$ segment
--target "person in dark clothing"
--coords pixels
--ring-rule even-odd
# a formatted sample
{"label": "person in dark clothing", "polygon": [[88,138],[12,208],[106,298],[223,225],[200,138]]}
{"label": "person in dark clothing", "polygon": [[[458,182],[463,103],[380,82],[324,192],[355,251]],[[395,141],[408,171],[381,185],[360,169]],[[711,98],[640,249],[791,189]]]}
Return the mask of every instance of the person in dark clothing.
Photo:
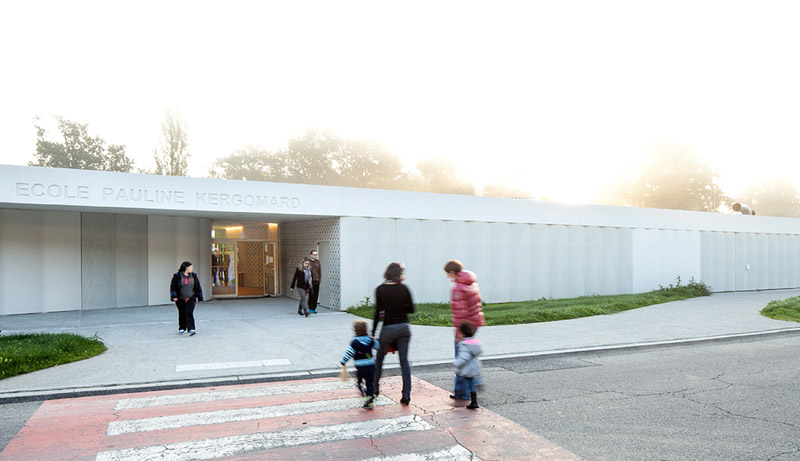
{"label": "person in dark clothing", "polygon": [[374,336],[379,322],[382,316],[383,325],[380,332],[378,353],[376,359],[375,395],[378,395],[383,361],[390,345],[398,352],[402,375],[402,396],[400,403],[407,406],[410,402],[411,382],[410,366],[407,355],[411,334],[408,315],[414,312],[414,305],[410,290],[401,282],[405,279],[403,265],[393,261],[387,268],[384,275],[386,281],[375,289],[375,312],[372,330],[372,336]]}
{"label": "person in dark clothing", "polygon": [[313,290],[312,278],[310,266],[310,260],[305,257],[300,267],[296,268],[290,287],[290,291],[294,293],[295,287],[300,296],[300,300],[298,308],[298,314],[301,315],[309,316],[309,307],[307,299],[308,294]]}
{"label": "person in dark clothing", "polygon": [[181,265],[178,272],[173,275],[170,288],[170,296],[172,301],[175,302],[178,310],[178,334],[183,334],[188,330],[190,336],[196,335],[196,329],[195,320],[193,314],[197,299],[203,302],[203,295],[199,280],[196,274],[193,270],[193,264],[188,261],[184,261]]}
{"label": "person in dark clothing", "polygon": [[318,258],[318,251],[313,249],[310,253],[310,267],[312,275],[312,289],[309,295],[309,306],[310,312],[316,314],[316,310],[318,302],[319,290],[321,282],[321,263]]}

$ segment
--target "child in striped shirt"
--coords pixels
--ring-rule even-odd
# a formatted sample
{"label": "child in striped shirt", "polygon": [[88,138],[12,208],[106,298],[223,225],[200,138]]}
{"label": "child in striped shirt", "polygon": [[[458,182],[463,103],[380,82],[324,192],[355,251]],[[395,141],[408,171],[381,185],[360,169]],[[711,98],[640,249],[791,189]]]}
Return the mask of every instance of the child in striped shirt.
{"label": "child in striped shirt", "polygon": [[[346,364],[352,357],[356,368],[357,386],[361,393],[365,398],[365,402],[363,408],[370,409],[374,408],[374,381],[376,370],[372,352],[373,349],[378,349],[380,342],[367,334],[367,323],[363,320],[357,320],[353,325],[355,336],[346,351],[340,363],[342,367],[346,370]],[[362,387],[362,378],[365,383],[366,388]]]}

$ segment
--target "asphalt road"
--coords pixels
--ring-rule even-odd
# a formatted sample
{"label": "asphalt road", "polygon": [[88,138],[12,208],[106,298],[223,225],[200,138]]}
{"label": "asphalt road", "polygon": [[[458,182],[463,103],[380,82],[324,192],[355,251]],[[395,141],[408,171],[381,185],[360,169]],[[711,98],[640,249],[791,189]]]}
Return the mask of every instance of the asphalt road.
{"label": "asphalt road", "polygon": [[[797,362],[800,345],[800,334],[756,340],[664,347],[650,349],[568,355],[555,358],[528,358],[484,362],[485,387],[479,392],[479,404],[520,424],[535,433],[589,460],[789,460],[800,459],[800,367]],[[4,447],[38,408],[41,401],[0,405],[0,447]],[[451,388],[452,374],[448,367],[418,367],[413,373],[420,378],[445,389]]]}
{"label": "asphalt road", "polygon": [[[588,460],[800,460],[800,335],[769,340],[684,346],[622,352],[575,355],[553,359],[518,359],[484,363],[486,386],[479,394],[479,403]],[[427,371],[416,374],[421,378],[443,388],[450,388],[452,376],[448,371]]]}

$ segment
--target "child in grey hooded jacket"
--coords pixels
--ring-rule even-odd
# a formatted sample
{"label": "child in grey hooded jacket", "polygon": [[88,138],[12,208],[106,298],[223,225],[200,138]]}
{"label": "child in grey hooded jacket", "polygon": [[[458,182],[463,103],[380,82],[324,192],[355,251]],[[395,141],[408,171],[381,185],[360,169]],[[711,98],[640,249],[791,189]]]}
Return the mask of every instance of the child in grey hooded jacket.
{"label": "child in grey hooded jacket", "polygon": [[477,396],[474,383],[474,378],[480,376],[481,372],[481,364],[478,357],[482,352],[482,347],[480,342],[477,338],[473,337],[476,330],[474,324],[469,321],[464,321],[459,326],[459,330],[462,338],[458,348],[458,355],[453,363],[456,375],[461,376],[466,382],[467,389],[470,394],[470,404],[465,407],[468,409],[478,409]]}

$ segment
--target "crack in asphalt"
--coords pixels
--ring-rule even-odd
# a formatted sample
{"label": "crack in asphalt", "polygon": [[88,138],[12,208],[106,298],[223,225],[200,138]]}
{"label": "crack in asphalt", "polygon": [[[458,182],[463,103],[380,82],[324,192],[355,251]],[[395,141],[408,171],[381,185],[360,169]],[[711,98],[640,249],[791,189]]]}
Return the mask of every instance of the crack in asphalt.
{"label": "crack in asphalt", "polygon": [[[436,420],[435,415],[431,415],[430,420],[434,425],[445,432],[450,435],[450,436],[457,445],[460,446],[469,452],[469,460],[479,459],[471,450],[460,442],[455,434],[448,428],[443,427],[440,423]],[[449,411],[454,411],[452,410],[446,410]]]}
{"label": "crack in asphalt", "polygon": [[800,447],[798,447],[791,451],[787,451],[778,453],[767,458],[767,461],[778,459],[784,456],[790,456],[790,459],[794,459],[794,455],[800,454]]}

